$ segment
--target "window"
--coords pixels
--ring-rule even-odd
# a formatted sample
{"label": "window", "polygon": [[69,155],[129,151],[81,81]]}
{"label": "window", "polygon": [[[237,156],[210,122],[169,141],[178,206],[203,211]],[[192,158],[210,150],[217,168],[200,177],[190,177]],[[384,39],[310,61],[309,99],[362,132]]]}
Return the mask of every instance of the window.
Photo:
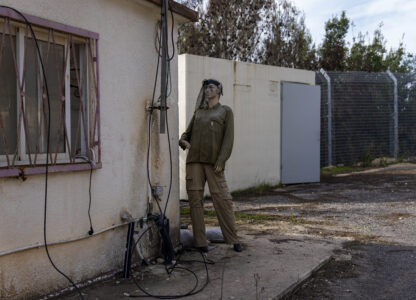
{"label": "window", "polygon": [[[74,170],[89,168],[88,160],[95,167],[101,167],[100,155],[98,56],[98,34],[30,16],[26,16],[32,24],[39,46],[46,75],[46,82],[42,74],[41,62],[34,39],[28,26],[19,20],[19,16],[5,9],[0,9],[0,176],[10,176],[40,173],[46,161],[48,125],[50,121],[50,136],[49,161],[52,171]],[[46,83],[48,87],[50,103],[50,120],[48,113],[48,102],[46,94]]]}

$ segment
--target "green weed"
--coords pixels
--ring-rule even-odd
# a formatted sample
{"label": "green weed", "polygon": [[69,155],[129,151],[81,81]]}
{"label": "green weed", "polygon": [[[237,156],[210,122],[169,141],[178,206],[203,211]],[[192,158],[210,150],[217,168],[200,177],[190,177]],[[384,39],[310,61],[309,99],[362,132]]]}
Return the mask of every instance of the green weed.
{"label": "green weed", "polygon": [[280,183],[276,185],[275,185],[268,183],[262,183],[262,184],[244,189],[236,190],[232,192],[231,193],[232,196],[236,196],[253,195],[261,195],[271,191],[274,189],[283,187],[284,185]]}
{"label": "green weed", "polygon": [[371,166],[371,164],[374,159],[371,155],[369,151],[365,152],[367,153],[364,153],[362,160],[362,166],[365,167]]}

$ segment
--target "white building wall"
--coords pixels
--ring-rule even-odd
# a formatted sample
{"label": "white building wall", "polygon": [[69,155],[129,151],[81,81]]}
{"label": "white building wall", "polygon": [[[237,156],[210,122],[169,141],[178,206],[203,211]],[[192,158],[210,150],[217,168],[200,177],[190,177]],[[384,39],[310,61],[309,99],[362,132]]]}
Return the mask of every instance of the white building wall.
{"label": "white building wall", "polygon": [[[92,187],[92,205],[91,212],[94,229],[97,232],[121,223],[120,213],[124,207],[135,217],[145,216],[148,196],[146,165],[147,137],[147,115],[145,110],[146,102],[151,100],[157,59],[154,42],[156,20],[160,20],[160,8],[143,0],[75,0],[67,1],[45,0],[0,0],[0,4],[10,6],[32,15],[99,33],[100,62],[102,159],[103,168],[93,172]],[[0,178],[0,298],[18,299],[40,295],[70,285],[67,281],[53,269],[48,261],[43,247],[20,251],[16,250],[43,243],[44,175],[28,176],[26,181],[13,178]],[[89,171],[49,174],[47,233],[49,243],[87,237],[89,226],[87,211],[88,203]],[[127,227],[122,226],[82,240],[50,246],[50,253],[59,268],[77,282],[122,267]],[[177,73],[177,59],[172,60],[173,88],[169,117],[170,137],[172,145],[173,169],[172,189],[167,214],[170,219],[174,243],[178,242],[179,215],[178,150],[176,146],[178,138]],[[165,186],[165,200],[169,183],[169,160],[167,135],[158,135],[157,119],[153,129],[152,158],[151,163],[153,182]]]}
{"label": "white building wall", "polygon": [[[243,189],[264,183],[275,184],[280,183],[281,98],[280,89],[282,81],[292,82],[315,85],[315,73],[310,71],[254,64],[184,54],[179,56],[179,133],[184,132],[194,112],[196,98],[200,89],[202,80],[209,78],[215,78],[223,84],[224,95],[220,98],[220,102],[231,107],[234,113],[235,129],[233,153],[226,166],[225,174],[231,191]],[[186,153],[181,151],[180,156],[180,199],[186,199],[185,174]]]}

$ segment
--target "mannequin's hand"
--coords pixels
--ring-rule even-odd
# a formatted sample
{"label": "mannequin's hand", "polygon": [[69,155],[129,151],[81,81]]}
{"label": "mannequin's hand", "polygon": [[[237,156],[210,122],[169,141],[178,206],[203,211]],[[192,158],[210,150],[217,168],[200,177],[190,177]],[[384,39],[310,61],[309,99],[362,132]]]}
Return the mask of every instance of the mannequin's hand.
{"label": "mannequin's hand", "polygon": [[183,150],[188,149],[192,148],[191,147],[191,145],[188,141],[182,140],[181,141],[180,139],[179,144],[182,148]]}
{"label": "mannequin's hand", "polygon": [[223,168],[217,165],[215,165],[214,168],[214,172],[218,174],[222,172],[223,170]]}

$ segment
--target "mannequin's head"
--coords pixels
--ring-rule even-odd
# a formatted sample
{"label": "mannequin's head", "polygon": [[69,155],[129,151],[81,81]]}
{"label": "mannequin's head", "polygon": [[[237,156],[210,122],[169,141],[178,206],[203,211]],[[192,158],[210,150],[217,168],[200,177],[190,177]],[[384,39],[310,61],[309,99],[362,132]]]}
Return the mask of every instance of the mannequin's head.
{"label": "mannequin's head", "polygon": [[222,90],[222,84],[218,81],[214,79],[208,79],[203,81],[203,84],[205,95],[207,99],[207,100],[212,99],[218,97],[218,100],[223,93]]}
{"label": "mannequin's head", "polygon": [[195,108],[195,111],[199,109],[206,109],[210,107],[214,104],[218,102],[220,97],[223,93],[223,91],[222,84],[218,81],[214,79],[206,79],[202,81],[202,86],[198,95]]}
{"label": "mannequin's head", "polygon": [[215,85],[211,83],[212,84],[209,84],[204,87],[205,89],[205,95],[208,101],[209,100],[217,97],[219,100],[220,94],[220,89]]}

